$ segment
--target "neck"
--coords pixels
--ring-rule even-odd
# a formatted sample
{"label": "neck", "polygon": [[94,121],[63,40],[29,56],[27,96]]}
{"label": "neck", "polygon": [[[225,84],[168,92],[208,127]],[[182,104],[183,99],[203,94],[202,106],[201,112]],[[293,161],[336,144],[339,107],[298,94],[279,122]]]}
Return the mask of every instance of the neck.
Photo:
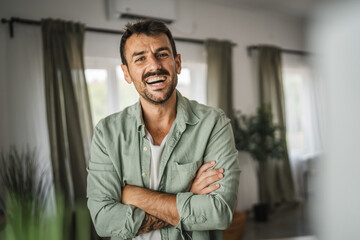
{"label": "neck", "polygon": [[161,104],[155,104],[148,101],[140,97],[140,100],[143,112],[143,119],[147,130],[149,131],[153,138],[155,145],[160,145],[164,137],[168,134],[174,121],[176,117],[176,103],[177,99],[176,92],[175,89],[171,96],[165,103]]}

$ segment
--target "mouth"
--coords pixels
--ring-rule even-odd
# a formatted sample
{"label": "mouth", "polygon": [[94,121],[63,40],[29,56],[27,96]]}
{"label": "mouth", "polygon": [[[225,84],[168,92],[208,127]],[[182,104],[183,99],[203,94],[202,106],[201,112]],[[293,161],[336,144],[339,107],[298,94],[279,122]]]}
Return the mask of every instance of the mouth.
{"label": "mouth", "polygon": [[146,81],[147,84],[155,86],[155,85],[159,85],[164,82],[166,81],[166,77],[164,76],[160,76],[157,75],[149,77]]}

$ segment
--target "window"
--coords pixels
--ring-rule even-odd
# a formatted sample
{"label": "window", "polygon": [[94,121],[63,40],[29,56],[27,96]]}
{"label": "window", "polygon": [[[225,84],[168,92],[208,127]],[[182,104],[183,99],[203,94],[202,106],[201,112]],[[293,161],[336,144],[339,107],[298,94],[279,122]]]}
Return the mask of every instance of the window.
{"label": "window", "polygon": [[[138,101],[138,94],[133,84],[128,84],[124,78],[119,59],[104,58],[86,57],[85,62],[86,68],[85,73],[88,86],[93,122],[94,125],[103,118],[113,113],[118,112]],[[178,83],[177,88],[182,94],[184,96],[190,99],[196,100],[201,103],[206,104],[206,64],[196,63],[183,63],[181,73],[178,77]]]}
{"label": "window", "polygon": [[124,80],[121,68],[118,59],[104,58],[89,58],[91,57],[85,59],[85,63],[86,67],[85,72],[89,95],[93,122],[94,125],[103,118],[111,114],[119,111],[126,107],[135,103],[138,99],[138,95],[134,86],[129,84]]}
{"label": "window", "polygon": [[108,77],[108,73],[106,69],[86,69],[85,72],[87,82],[90,101],[93,121],[96,122],[103,116],[107,114],[109,111],[108,105],[103,104],[107,102],[108,94],[107,90],[108,90],[107,82]]}
{"label": "window", "polygon": [[313,86],[310,71],[307,67],[285,67],[283,70],[283,78],[285,98],[286,126],[288,146],[290,158],[294,159],[297,158],[306,159],[317,154],[318,149],[317,149],[316,137],[317,129],[315,111],[314,107],[315,103],[312,95],[313,91]]}
{"label": "window", "polygon": [[317,110],[318,102],[316,101],[316,86],[313,78],[312,80],[310,68],[300,59],[298,59],[290,65],[288,61],[284,61],[283,76],[283,81],[285,100],[286,123],[288,150],[292,168],[294,182],[298,200],[302,200],[305,199],[308,193],[307,187],[306,172],[309,171],[309,167],[308,160],[315,158],[321,153],[321,147],[318,115]]}
{"label": "window", "polygon": [[287,69],[284,73],[284,82],[285,100],[286,111],[287,131],[287,137],[289,148],[292,153],[297,152],[305,151],[306,147],[306,141],[304,141],[304,137],[306,133],[303,116],[303,109],[304,105],[303,100],[304,91],[303,86],[303,79],[301,73],[293,71]]}

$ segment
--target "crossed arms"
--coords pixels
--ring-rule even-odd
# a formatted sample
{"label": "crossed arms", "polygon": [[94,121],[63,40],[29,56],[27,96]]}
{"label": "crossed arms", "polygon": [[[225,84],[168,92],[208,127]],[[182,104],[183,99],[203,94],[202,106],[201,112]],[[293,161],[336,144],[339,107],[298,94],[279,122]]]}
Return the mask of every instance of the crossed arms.
{"label": "crossed arms", "polygon": [[[123,188],[121,202],[127,205],[132,205],[145,211],[146,213],[144,220],[138,232],[138,235],[168,226],[170,224],[174,226],[178,224],[180,217],[177,209],[176,200],[176,195],[161,193],[144,188],[128,185]],[[220,187],[220,183],[212,184],[223,178],[223,174],[224,170],[222,168],[216,169],[210,169],[215,165],[215,161],[210,161],[212,162],[205,163],[199,170],[190,190],[193,194],[207,194],[214,191]]]}
{"label": "crossed arms", "polygon": [[[103,129],[101,125],[95,128],[91,154],[88,170],[88,186],[87,191],[88,205],[94,225],[99,235],[105,237],[109,236],[127,239],[146,232],[164,227],[169,224],[174,226],[181,231],[202,231],[220,229],[224,229],[231,223],[232,215],[236,202],[239,179],[239,170],[232,132],[229,122],[224,119],[220,119],[214,128],[212,136],[208,141],[203,157],[205,163],[216,160],[216,167],[224,169],[224,176],[219,182],[221,186],[216,189],[205,189],[210,184],[201,185],[201,181],[197,177],[194,181],[192,187],[198,187],[191,192],[179,192],[175,195],[156,192],[146,189],[128,185],[122,188],[119,176],[108,153],[110,150],[104,139]],[[216,188],[216,183],[211,187]],[[150,201],[148,196],[154,199]]]}

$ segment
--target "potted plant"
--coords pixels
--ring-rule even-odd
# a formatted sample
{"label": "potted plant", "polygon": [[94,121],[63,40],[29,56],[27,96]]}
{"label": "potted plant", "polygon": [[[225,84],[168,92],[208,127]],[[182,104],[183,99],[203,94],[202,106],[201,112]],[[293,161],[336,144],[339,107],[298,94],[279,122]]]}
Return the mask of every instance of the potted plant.
{"label": "potted plant", "polygon": [[8,240],[18,240],[23,239],[34,240],[51,239],[58,240],[62,239],[62,219],[63,205],[58,197],[57,202],[57,209],[52,212],[46,211],[49,202],[50,190],[52,182],[47,175],[47,171],[40,166],[35,150],[26,150],[19,154],[15,147],[11,147],[8,153],[1,152],[0,161],[0,181],[5,189],[5,196],[3,195],[0,203],[0,210],[2,222],[2,229],[0,229],[0,236]]}
{"label": "potted plant", "polygon": [[266,174],[266,166],[269,159],[284,159],[286,153],[285,148],[284,139],[282,139],[280,133],[281,127],[274,124],[270,105],[262,105],[257,110],[256,115],[251,116],[247,116],[238,111],[235,115],[233,123],[233,127],[235,140],[235,144],[238,150],[245,151],[249,153],[257,162],[257,172],[259,187],[259,193],[260,203],[254,206],[255,220],[258,221],[267,221],[268,215],[267,192],[266,183],[267,179]]}

